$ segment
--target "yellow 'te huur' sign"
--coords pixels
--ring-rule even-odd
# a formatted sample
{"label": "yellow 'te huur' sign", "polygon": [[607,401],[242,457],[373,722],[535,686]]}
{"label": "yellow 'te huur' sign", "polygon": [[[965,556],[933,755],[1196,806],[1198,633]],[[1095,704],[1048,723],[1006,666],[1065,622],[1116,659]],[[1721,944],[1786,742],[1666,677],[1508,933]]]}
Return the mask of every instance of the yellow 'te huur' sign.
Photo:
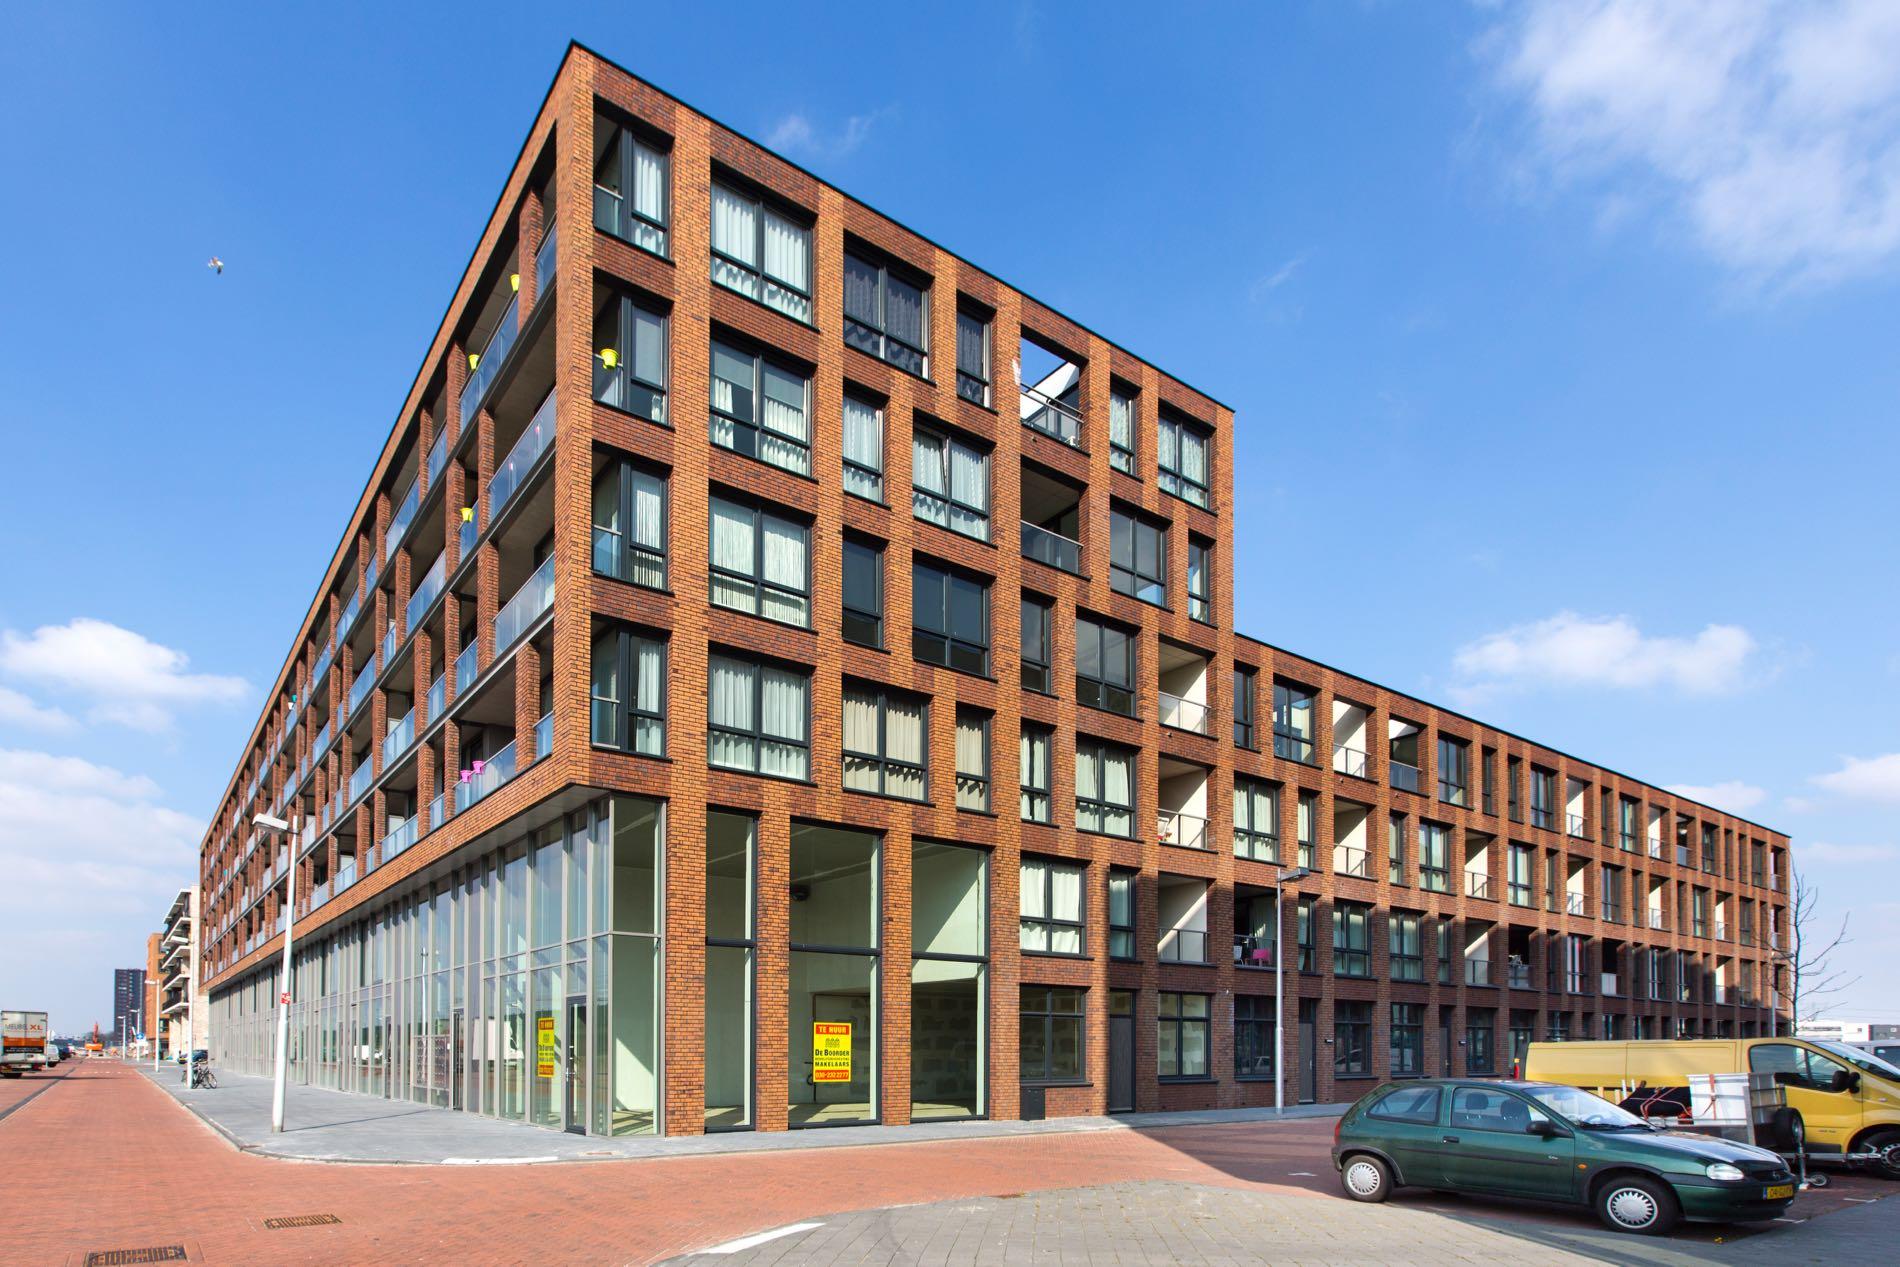
{"label": "yellow 'te huur' sign", "polygon": [[541,1078],[551,1078],[555,1076],[556,1053],[556,1040],[555,1019],[550,1016],[537,1017],[537,1076]]}
{"label": "yellow 'te huur' sign", "polygon": [[847,1022],[814,1022],[812,1038],[812,1070],[814,1083],[849,1083],[851,1079],[851,1043],[852,1025]]}

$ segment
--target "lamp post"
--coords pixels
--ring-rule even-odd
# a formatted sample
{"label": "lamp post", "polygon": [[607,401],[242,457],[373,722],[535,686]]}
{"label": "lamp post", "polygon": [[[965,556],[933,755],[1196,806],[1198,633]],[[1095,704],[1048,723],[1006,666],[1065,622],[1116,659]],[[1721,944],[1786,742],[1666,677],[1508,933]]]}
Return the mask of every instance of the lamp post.
{"label": "lamp post", "polygon": [[297,867],[295,852],[296,841],[292,823],[266,814],[259,813],[253,819],[254,827],[284,837],[287,863],[285,888],[282,968],[279,983],[278,1009],[272,1107],[272,1131],[279,1134],[283,1131],[287,1070],[287,1048],[293,937],[295,917],[294,896],[294,879]]}
{"label": "lamp post", "polygon": [[1284,1115],[1284,1019],[1283,966],[1284,928],[1282,887],[1284,883],[1300,880],[1313,873],[1309,868],[1299,867],[1280,869],[1276,867],[1274,879],[1276,940],[1274,957],[1275,973],[1275,1039],[1274,1082],[1276,1115]]}

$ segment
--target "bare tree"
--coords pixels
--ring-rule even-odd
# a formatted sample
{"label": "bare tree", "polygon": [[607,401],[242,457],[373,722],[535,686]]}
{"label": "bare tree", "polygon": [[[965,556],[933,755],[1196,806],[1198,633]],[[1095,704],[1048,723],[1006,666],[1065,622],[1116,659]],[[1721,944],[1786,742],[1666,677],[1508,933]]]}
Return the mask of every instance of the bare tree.
{"label": "bare tree", "polygon": [[1789,907],[1791,935],[1786,944],[1773,948],[1770,963],[1782,968],[1788,981],[1791,1016],[1795,1021],[1815,1019],[1826,1007],[1817,1007],[1820,1001],[1850,988],[1860,980],[1830,966],[1831,956],[1852,941],[1848,936],[1849,915],[1845,913],[1831,937],[1818,927],[1820,890],[1796,870],[1793,877],[1793,899]]}

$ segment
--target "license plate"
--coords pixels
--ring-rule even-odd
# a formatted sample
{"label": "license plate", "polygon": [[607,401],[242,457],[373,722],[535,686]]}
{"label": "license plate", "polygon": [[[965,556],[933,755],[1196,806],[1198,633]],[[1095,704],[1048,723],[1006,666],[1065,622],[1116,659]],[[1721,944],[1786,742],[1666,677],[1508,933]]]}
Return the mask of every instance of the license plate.
{"label": "license plate", "polygon": [[1794,1197],[1794,1188],[1792,1184],[1766,1187],[1764,1194],[1764,1200],[1788,1199]]}

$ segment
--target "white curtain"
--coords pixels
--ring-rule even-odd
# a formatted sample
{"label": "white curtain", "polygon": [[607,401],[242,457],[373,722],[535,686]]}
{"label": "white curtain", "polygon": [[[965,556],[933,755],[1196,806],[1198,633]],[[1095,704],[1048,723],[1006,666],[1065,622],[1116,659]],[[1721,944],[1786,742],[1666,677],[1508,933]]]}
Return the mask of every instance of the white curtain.
{"label": "white curtain", "polygon": [[649,473],[636,471],[632,473],[633,540],[638,544],[659,553],[664,553],[665,547],[663,515],[664,511],[664,487],[661,479]]}
{"label": "white curtain", "polygon": [[656,221],[665,222],[665,158],[659,153],[636,141],[633,145],[632,205],[642,214]]}
{"label": "white curtain", "polygon": [[1020,738],[1019,761],[1019,781],[1023,786],[1046,790],[1049,786],[1048,769],[1049,751],[1046,736],[1024,732]]}
{"label": "white curtain", "polygon": [[921,703],[892,698],[886,705],[886,757],[892,760],[917,765],[924,764],[924,707]]}
{"label": "white curtain", "polygon": [[[653,640],[641,639],[635,642],[635,707],[656,713],[661,712],[665,657],[665,644]],[[660,755],[664,750],[664,723],[656,718],[642,717],[634,720],[636,751]]]}
{"label": "white curtain", "polygon": [[[882,473],[883,467],[883,444],[881,411],[848,396],[843,399],[843,449],[845,458],[859,466]],[[853,491],[866,492],[864,487],[853,487],[852,480],[872,482],[861,471],[846,470],[847,488]],[[867,491],[872,497],[881,496],[881,487],[874,486]]]}
{"label": "white curtain", "polygon": [[1111,393],[1110,425],[1110,438],[1112,443],[1128,450],[1133,450],[1133,401],[1118,393]]}
{"label": "white curtain", "polygon": [[989,770],[989,756],[985,736],[985,728],[982,722],[970,719],[959,719],[956,728],[956,769],[958,773],[979,778],[987,778]]}
{"label": "white curtain", "polygon": [[715,498],[711,508],[712,531],[711,563],[718,569],[712,576],[712,599],[718,604],[750,611],[757,611],[757,586],[724,574],[728,572],[754,578],[756,565],[756,548],[753,511]]}
{"label": "white curtain", "polygon": [[636,376],[647,382],[663,386],[667,381],[665,348],[666,344],[665,323],[663,318],[636,306],[633,310],[634,317],[632,370]]}
{"label": "white curtain", "polygon": [[944,441],[939,437],[926,433],[913,433],[912,481],[915,487],[939,497],[946,497],[948,493],[943,454]]}
{"label": "white curtain", "polygon": [[712,228],[712,245],[716,251],[755,268],[758,264],[757,249],[756,205],[736,196],[716,184],[713,188]]}
{"label": "white curtain", "polygon": [[745,733],[740,735],[729,735],[714,731],[710,736],[709,758],[712,764],[750,769],[755,766],[754,741],[745,736],[754,729],[753,708],[753,686],[757,667],[724,657],[709,657],[708,672],[709,723],[716,727],[725,727]]}
{"label": "white curtain", "polygon": [[874,695],[857,691],[847,691],[843,698],[843,747],[846,752],[876,755],[879,751],[878,740],[877,701]]}
{"label": "white curtain", "polygon": [[981,539],[988,539],[989,479],[989,460],[987,455],[980,454],[964,446],[953,443],[950,447],[950,477],[952,494],[960,505],[953,509],[956,529]]}
{"label": "white curtain", "polygon": [[1181,472],[1184,477],[1198,484],[1205,484],[1207,480],[1207,443],[1205,437],[1182,428],[1181,435]]}
{"label": "white curtain", "polygon": [[760,456],[773,464],[801,473],[809,473],[810,422],[807,410],[807,384],[805,379],[766,363],[762,371],[762,404],[759,421],[763,429],[760,440]]}
{"label": "white curtain", "polygon": [[[1051,880],[1050,913],[1052,918],[1080,923],[1082,917],[1081,902],[1081,868],[1058,865],[1050,869]],[[1082,948],[1080,927],[1058,927],[1050,930],[1050,950],[1059,953],[1079,953]]]}
{"label": "white curtain", "polygon": [[1157,426],[1157,463],[1160,468],[1167,471],[1179,471],[1180,429],[1178,425],[1164,419]]}
{"label": "white curtain", "polygon": [[1049,864],[1040,860],[1025,859],[1021,860],[1020,913],[1024,918],[1042,918],[1048,914],[1047,897]]}
{"label": "white curtain", "polygon": [[1103,799],[1113,805],[1124,806],[1132,804],[1130,792],[1130,758],[1126,753],[1106,752],[1103,757]]}
{"label": "white curtain", "polygon": [[804,675],[766,667],[763,671],[762,728],[767,737],[788,741],[784,743],[766,743],[760,765],[761,772],[803,779],[808,775],[808,754],[804,746],[808,732],[808,680]]}
{"label": "white curtain", "polygon": [[810,234],[808,229],[793,223],[768,210],[764,214],[764,274],[804,293],[810,293]]}
{"label": "white curtain", "polygon": [[800,525],[768,516],[763,519],[763,571],[765,580],[797,590],[799,594],[789,594],[771,590],[762,590],[761,615],[803,626],[808,623],[808,600],[804,595],[808,590],[807,529]]}

